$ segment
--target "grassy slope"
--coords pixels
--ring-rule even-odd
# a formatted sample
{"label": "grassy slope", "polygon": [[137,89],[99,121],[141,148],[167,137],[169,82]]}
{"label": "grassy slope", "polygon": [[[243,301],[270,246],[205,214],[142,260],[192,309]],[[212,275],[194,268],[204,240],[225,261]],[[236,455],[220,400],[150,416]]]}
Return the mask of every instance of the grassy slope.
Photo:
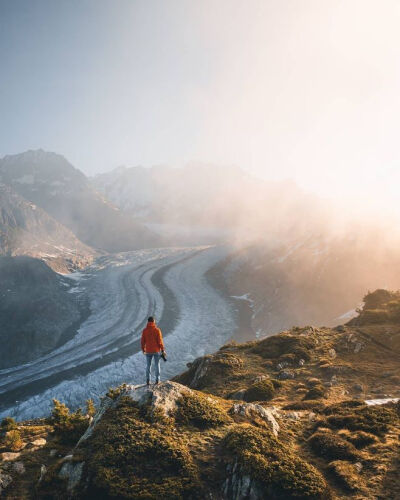
{"label": "grassy slope", "polygon": [[[93,436],[78,452],[75,458],[86,462],[85,477],[77,491],[80,498],[151,498],[154,492],[169,498],[205,498],[204,492],[213,493],[217,499],[226,475],[226,465],[237,461],[246,473],[257,479],[271,498],[323,498],[329,496],[324,485],[326,480],[333,498],[400,498],[399,406],[367,408],[362,400],[385,396],[400,397],[400,323],[391,311],[382,323],[368,323],[368,307],[376,309],[375,303],[365,308],[358,319],[341,328],[295,328],[261,341],[223,346],[219,352],[196,361],[175,380],[197,390],[195,400],[181,401],[178,413],[171,419],[152,420],[132,402],[122,401],[119,406],[108,411]],[[59,437],[46,426],[47,446],[32,452],[23,451],[22,461],[28,465],[26,474],[16,481],[16,488],[7,489],[8,498],[30,498],[43,463],[48,467],[49,473],[37,492],[40,498],[62,498],[63,484],[55,474],[61,465],[59,455],[66,454],[71,447],[61,444]],[[232,416],[229,411],[234,402],[233,395],[241,389],[244,400],[260,399],[260,405],[279,407],[279,441],[275,440],[261,420]],[[392,296],[389,302],[379,302],[379,310],[394,311]],[[56,457],[50,457],[49,449],[58,449]],[[82,490],[87,479],[90,485],[88,490]],[[297,493],[290,490],[292,484],[297,484]],[[30,428],[24,425],[21,430],[28,433]],[[204,393],[212,395],[213,401],[208,400]],[[274,470],[269,467],[271,463],[278,464]],[[303,471],[300,477],[296,476],[297,469]],[[203,375],[195,377],[200,369]]]}

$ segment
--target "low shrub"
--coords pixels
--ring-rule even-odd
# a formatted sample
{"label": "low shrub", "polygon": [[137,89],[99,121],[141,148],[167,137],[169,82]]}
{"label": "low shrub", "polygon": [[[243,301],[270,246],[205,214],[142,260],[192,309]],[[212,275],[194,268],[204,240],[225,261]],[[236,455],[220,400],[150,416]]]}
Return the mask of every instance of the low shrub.
{"label": "low shrub", "polygon": [[275,392],[275,388],[273,382],[269,379],[265,379],[251,385],[246,391],[243,397],[244,401],[250,402],[257,401],[267,401],[273,398]]}
{"label": "low shrub", "polygon": [[266,498],[285,499],[319,499],[326,498],[329,491],[328,487],[322,475],[311,465],[293,453],[291,449],[284,445],[267,430],[255,428],[251,426],[237,425],[224,438],[223,445],[228,455],[238,462],[239,466],[236,470],[236,474],[246,475],[256,481]]}
{"label": "low shrub", "polygon": [[329,463],[328,469],[332,474],[335,478],[339,485],[346,490],[350,492],[354,492],[359,490],[362,486],[362,482],[360,479],[360,475],[356,468],[354,464],[346,461],[339,460]]}
{"label": "low shrub", "polygon": [[357,449],[361,449],[372,444],[377,442],[377,439],[375,435],[367,432],[361,431],[355,431],[357,432],[352,432],[347,435],[346,434],[346,439],[354,445]]}
{"label": "low shrub", "polygon": [[315,340],[311,337],[301,337],[282,333],[274,336],[268,337],[258,342],[251,350],[252,352],[261,356],[264,358],[271,358],[276,359],[288,354],[293,354],[292,359],[298,361],[301,359],[310,360],[310,352],[315,346]]}
{"label": "low shrub", "polygon": [[357,449],[350,443],[339,436],[330,432],[317,431],[310,437],[308,441],[311,448],[316,455],[328,460],[357,460],[359,456]]}
{"label": "low shrub", "polygon": [[182,424],[191,424],[197,427],[202,428],[212,427],[226,424],[232,420],[230,418],[226,413],[217,403],[217,402],[209,397],[194,393],[187,393],[177,400],[177,408],[175,416],[176,421]]}
{"label": "low shrub", "polygon": [[314,400],[325,397],[326,391],[323,385],[321,384],[317,384],[319,385],[315,385],[308,390],[304,397],[304,400]]}
{"label": "low shrub", "polygon": [[331,427],[339,429],[343,428],[355,431],[362,431],[378,435],[383,435],[388,431],[389,425],[395,422],[396,416],[394,410],[390,408],[386,408],[380,405],[372,406],[363,405],[350,408],[337,409],[337,413],[332,414],[327,417],[327,422]]}
{"label": "low shrub", "polygon": [[55,433],[62,443],[67,444],[72,444],[76,443],[86,430],[89,424],[88,419],[82,412],[80,408],[71,414],[70,411],[64,404],[53,398],[53,406],[52,415],[50,421],[54,428]]}
{"label": "low shrub", "polygon": [[17,424],[13,417],[6,417],[2,419],[0,426],[0,430],[3,431],[9,431],[17,428]]}
{"label": "low shrub", "polygon": [[4,438],[3,443],[5,447],[9,450],[13,451],[17,451],[20,450],[23,445],[23,441],[22,441],[20,432],[17,430],[13,429],[8,431],[7,432]]}

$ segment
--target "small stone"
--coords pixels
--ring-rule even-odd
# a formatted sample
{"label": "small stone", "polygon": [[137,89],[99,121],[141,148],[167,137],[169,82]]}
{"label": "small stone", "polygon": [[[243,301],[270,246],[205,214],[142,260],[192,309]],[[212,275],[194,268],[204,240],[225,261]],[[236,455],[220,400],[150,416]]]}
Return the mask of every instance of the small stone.
{"label": "small stone", "polygon": [[4,452],[0,454],[1,459],[4,461],[12,461],[17,459],[22,454],[19,452]]}
{"label": "small stone", "polygon": [[328,350],[328,354],[331,359],[335,359],[336,357],[336,353],[335,349],[332,348]]}
{"label": "small stone", "polygon": [[57,450],[55,449],[50,450],[50,454],[49,452],[50,457],[55,457],[57,453]]}
{"label": "small stone", "polygon": [[364,390],[363,386],[360,384],[354,384],[353,387],[354,390],[358,392],[363,392]]}
{"label": "small stone", "polygon": [[308,417],[309,421],[314,421],[316,418],[316,413],[312,412],[309,412]]}
{"label": "small stone", "polygon": [[284,380],[289,379],[293,379],[295,378],[295,374],[293,371],[289,370],[281,370],[279,374],[278,373],[278,378]]}
{"label": "small stone", "polygon": [[358,473],[360,473],[363,468],[363,466],[361,462],[356,462],[354,465],[354,466]]}
{"label": "small stone", "polygon": [[300,367],[301,366],[304,366],[305,362],[305,360],[304,359],[300,359],[298,363]]}
{"label": "small stone", "polygon": [[335,328],[335,332],[336,331],[340,333],[342,333],[346,331],[346,329],[344,325],[339,325]]}
{"label": "small stone", "polygon": [[357,353],[361,351],[363,347],[363,344],[360,342],[358,342],[355,344],[354,353]]}
{"label": "small stone", "polygon": [[299,413],[294,411],[290,411],[285,414],[286,418],[294,420],[299,420],[300,418]]}
{"label": "small stone", "polygon": [[264,375],[259,375],[261,376],[257,376],[254,380],[254,383],[257,383],[264,380],[268,379],[268,376]]}

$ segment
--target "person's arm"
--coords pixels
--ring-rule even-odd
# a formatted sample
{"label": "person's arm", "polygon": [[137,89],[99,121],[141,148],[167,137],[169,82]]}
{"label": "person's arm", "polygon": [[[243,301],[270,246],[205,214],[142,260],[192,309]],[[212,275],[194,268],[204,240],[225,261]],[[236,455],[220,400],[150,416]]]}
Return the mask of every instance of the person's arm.
{"label": "person's arm", "polygon": [[162,333],[160,329],[158,329],[158,341],[159,347],[161,351],[165,351],[165,349],[163,341]]}
{"label": "person's arm", "polygon": [[141,348],[144,353],[145,351],[145,333],[143,329],[141,339]]}

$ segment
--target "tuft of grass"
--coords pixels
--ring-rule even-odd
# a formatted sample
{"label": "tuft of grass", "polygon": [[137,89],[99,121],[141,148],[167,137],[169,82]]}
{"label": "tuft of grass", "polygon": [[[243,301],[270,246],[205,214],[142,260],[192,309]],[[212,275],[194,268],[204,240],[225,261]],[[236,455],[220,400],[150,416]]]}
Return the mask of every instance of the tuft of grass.
{"label": "tuft of grass", "polygon": [[17,428],[17,424],[14,418],[10,417],[6,417],[2,419],[0,426],[1,431],[9,431]]}
{"label": "tuft of grass", "polygon": [[243,399],[248,402],[259,401],[267,401],[272,399],[275,393],[275,387],[273,382],[269,379],[264,379],[255,383],[248,388],[245,393]]}
{"label": "tuft of grass", "polygon": [[356,448],[349,442],[337,435],[330,432],[317,431],[310,437],[308,441],[311,448],[316,455],[329,460],[347,460],[354,461],[359,459],[359,454]]}
{"label": "tuft of grass", "polygon": [[324,413],[328,413],[327,422],[330,427],[337,429],[348,429],[352,431],[362,431],[380,436],[385,434],[388,430],[390,425],[395,423],[397,417],[393,408],[387,408],[381,405],[372,406],[368,406],[362,403],[356,402],[347,402],[347,405],[335,405],[326,409]]}
{"label": "tuft of grass", "polygon": [[351,443],[358,449],[362,449],[368,446],[377,442],[377,439],[375,435],[367,432],[361,431],[356,431],[354,432],[349,432],[343,435],[344,438]]}
{"label": "tuft of grass", "polygon": [[223,445],[227,453],[237,461],[243,471],[243,475],[248,475],[253,479],[257,481],[265,498],[290,499],[321,499],[327,497],[329,489],[322,475],[311,465],[297,456],[290,448],[282,443],[266,430],[243,425],[238,425],[229,431],[223,441]]}
{"label": "tuft of grass", "polygon": [[183,424],[191,424],[202,429],[222,425],[229,423],[231,419],[220,405],[212,398],[196,393],[187,393],[177,400],[177,410],[175,416],[176,422]]}
{"label": "tuft of grass", "polygon": [[355,492],[361,489],[363,485],[360,479],[360,475],[356,468],[354,464],[341,460],[337,460],[332,462],[328,465],[328,469],[333,475],[340,486],[349,492]]}
{"label": "tuft of grass", "polygon": [[63,444],[72,444],[76,443],[88,427],[89,423],[88,419],[82,412],[80,408],[71,414],[70,411],[65,404],[53,398],[53,406],[52,415],[50,420],[54,428],[55,434]]}
{"label": "tuft of grass", "polygon": [[22,441],[20,432],[16,429],[12,429],[12,430],[7,431],[3,441],[4,446],[9,450],[13,451],[14,452],[20,450],[23,445],[23,441]]}
{"label": "tuft of grass", "polygon": [[311,359],[310,353],[316,345],[315,340],[311,337],[303,337],[290,335],[285,333],[280,334],[265,338],[252,347],[251,352],[259,355],[265,358],[272,358],[274,359],[279,358],[284,355],[293,354],[290,359],[297,362],[301,359],[307,361]]}
{"label": "tuft of grass", "polygon": [[326,391],[323,385],[319,383],[310,388],[304,396],[304,400],[317,400],[317,399],[325,397]]}

